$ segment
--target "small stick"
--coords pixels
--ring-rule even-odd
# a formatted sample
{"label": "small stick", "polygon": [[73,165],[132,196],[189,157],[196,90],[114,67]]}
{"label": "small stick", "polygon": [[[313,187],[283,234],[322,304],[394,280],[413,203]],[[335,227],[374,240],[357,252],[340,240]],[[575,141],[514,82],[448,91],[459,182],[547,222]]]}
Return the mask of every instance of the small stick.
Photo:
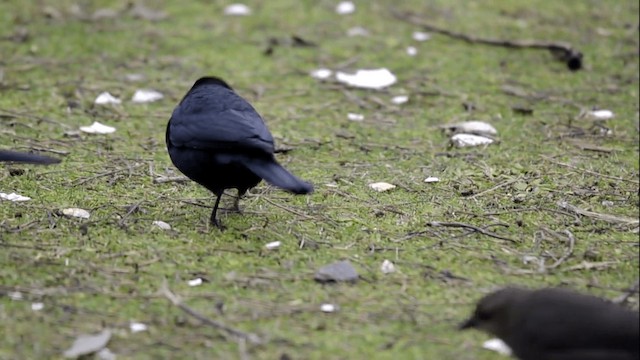
{"label": "small stick", "polygon": [[543,49],[549,50],[559,60],[565,62],[568,68],[574,72],[582,68],[582,53],[572,47],[570,44],[562,42],[553,42],[530,40],[508,40],[485,38],[475,36],[456,32],[438,27],[423,21],[416,15],[406,13],[402,13],[392,10],[394,17],[429,31],[474,44],[474,43],[511,48],[520,48]]}
{"label": "small stick", "polygon": [[504,237],[481,228],[470,224],[455,222],[441,222],[434,221],[426,223],[429,226],[437,227],[441,226],[446,227],[450,227],[465,228],[473,230],[487,236],[516,243],[517,241],[507,237]]}
{"label": "small stick", "polygon": [[557,204],[559,207],[573,213],[583,216],[593,218],[610,223],[620,224],[630,226],[637,226],[640,224],[640,220],[632,218],[625,217],[595,212],[583,209],[576,206],[570,204],[566,201],[559,201]]}
{"label": "small stick", "polygon": [[622,178],[604,174],[593,171],[587,169],[583,169],[573,165],[565,163],[560,162],[550,157],[542,155],[541,157],[545,160],[560,166],[562,166],[570,168],[584,172],[593,175],[601,177],[620,181],[629,182],[635,184],[640,184],[640,182],[635,180]]}
{"label": "small stick", "polygon": [[474,199],[488,193],[508,185],[512,184],[521,179],[519,177],[508,181],[506,181],[488,189],[469,197],[470,199]]}
{"label": "small stick", "polygon": [[564,230],[564,232],[567,236],[569,240],[569,243],[568,248],[565,254],[558,259],[555,263],[549,266],[545,267],[545,271],[546,270],[554,269],[558,267],[568,259],[573,254],[575,243],[575,238],[572,233],[568,230]]}
{"label": "small stick", "polygon": [[197,319],[205,324],[217,329],[235,338],[240,341],[247,341],[253,344],[261,344],[265,342],[257,335],[252,333],[246,333],[237,329],[228,326],[220,322],[208,318],[204,316],[182,303],[179,297],[172,292],[168,287],[166,280],[165,279],[160,290],[165,297],[173,304],[189,315]]}

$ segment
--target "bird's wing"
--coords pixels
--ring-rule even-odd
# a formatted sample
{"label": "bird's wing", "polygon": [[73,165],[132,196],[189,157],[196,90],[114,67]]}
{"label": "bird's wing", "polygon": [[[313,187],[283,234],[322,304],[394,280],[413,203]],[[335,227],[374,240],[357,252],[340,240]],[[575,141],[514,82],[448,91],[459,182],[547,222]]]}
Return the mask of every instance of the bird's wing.
{"label": "bird's wing", "polygon": [[185,112],[178,108],[173,114],[169,124],[168,138],[173,146],[198,149],[219,150],[231,149],[235,151],[261,152],[271,154],[274,150],[273,138],[261,117],[250,107],[230,107],[222,109],[208,110],[196,112]]}
{"label": "bird's wing", "polygon": [[596,353],[604,349],[619,351],[636,351],[640,346],[637,314],[617,308],[613,305],[589,298],[583,297],[566,298],[561,302],[555,302],[531,304],[524,309],[527,313],[527,319],[521,323],[521,330],[529,342],[542,349],[552,349],[560,354],[565,351],[585,349]]}

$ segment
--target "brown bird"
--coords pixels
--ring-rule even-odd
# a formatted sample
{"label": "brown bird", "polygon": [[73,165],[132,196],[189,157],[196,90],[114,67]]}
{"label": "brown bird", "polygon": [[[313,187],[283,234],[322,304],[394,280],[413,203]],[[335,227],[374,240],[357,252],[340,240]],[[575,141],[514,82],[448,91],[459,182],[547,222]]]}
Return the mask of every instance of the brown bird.
{"label": "brown bird", "polygon": [[640,318],[638,312],[632,311],[597,297],[585,295],[558,288],[550,288],[535,290],[508,287],[487,295],[479,301],[472,316],[460,325],[460,329],[476,328],[502,339],[512,350],[515,356],[522,360],[640,360]]}

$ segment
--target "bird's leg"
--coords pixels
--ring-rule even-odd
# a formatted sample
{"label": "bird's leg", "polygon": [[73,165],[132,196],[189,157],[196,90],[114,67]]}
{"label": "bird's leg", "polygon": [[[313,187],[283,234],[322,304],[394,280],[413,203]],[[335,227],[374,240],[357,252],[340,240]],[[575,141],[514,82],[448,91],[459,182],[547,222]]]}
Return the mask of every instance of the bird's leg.
{"label": "bird's leg", "polygon": [[215,225],[218,229],[222,230],[225,228],[224,227],[216,216],[219,205],[221,199],[222,193],[219,193],[215,195],[217,196],[211,215],[210,220],[211,224]]}
{"label": "bird's leg", "polygon": [[241,208],[240,210],[239,202],[241,198],[246,192],[246,190],[244,191],[238,190],[237,197],[235,198],[232,210],[238,213],[242,213]]}

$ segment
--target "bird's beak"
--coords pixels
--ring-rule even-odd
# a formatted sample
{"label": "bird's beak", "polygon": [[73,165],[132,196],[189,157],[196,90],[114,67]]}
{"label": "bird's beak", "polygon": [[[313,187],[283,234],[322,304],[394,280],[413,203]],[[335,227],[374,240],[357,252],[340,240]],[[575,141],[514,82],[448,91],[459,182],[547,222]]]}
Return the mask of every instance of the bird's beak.
{"label": "bird's beak", "polygon": [[458,326],[458,330],[463,330],[472,328],[476,327],[477,324],[474,318],[472,317],[462,323]]}

